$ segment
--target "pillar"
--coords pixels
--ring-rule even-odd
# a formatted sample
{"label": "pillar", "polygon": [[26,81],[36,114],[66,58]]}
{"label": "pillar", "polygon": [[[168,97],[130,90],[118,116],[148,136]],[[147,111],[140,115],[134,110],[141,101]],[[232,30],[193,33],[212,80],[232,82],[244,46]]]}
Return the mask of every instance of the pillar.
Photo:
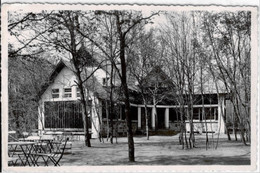
{"label": "pillar", "polygon": [[98,132],[100,127],[98,117],[99,112],[98,114],[98,112],[100,108],[98,105],[99,105],[99,101],[95,102],[93,97],[92,100],[90,115],[92,120],[92,126],[91,130],[92,134],[91,133],[91,138],[98,138]]}
{"label": "pillar", "polygon": [[38,135],[41,135],[45,132],[43,131],[45,126],[44,121],[44,102],[42,101],[39,102],[38,111],[38,127],[39,131],[37,132],[41,133]]}
{"label": "pillar", "polygon": [[141,129],[141,107],[138,107],[138,129]]}
{"label": "pillar", "polygon": [[[224,121],[223,117],[225,113],[225,100],[223,95],[221,95],[219,96],[218,109],[218,129],[216,129],[220,131],[219,132],[223,134],[224,132],[225,134],[225,130]],[[223,115],[222,114],[223,112]]]}
{"label": "pillar", "polygon": [[168,129],[169,127],[169,108],[166,108],[165,111],[165,128]]}
{"label": "pillar", "polygon": [[151,121],[152,125],[152,128],[155,129],[155,108],[153,106],[152,111],[152,123]]}

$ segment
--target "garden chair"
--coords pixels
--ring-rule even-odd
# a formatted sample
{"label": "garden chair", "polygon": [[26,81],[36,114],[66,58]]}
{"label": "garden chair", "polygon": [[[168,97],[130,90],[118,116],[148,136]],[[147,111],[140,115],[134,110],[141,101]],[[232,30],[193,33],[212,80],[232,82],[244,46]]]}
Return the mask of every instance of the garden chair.
{"label": "garden chair", "polygon": [[[8,165],[11,166],[15,166],[16,165],[18,160],[19,160],[18,154],[18,150],[15,154],[14,152],[14,148],[12,148],[8,147]],[[21,153],[20,151],[19,153]]]}
{"label": "garden chair", "polygon": [[39,166],[38,163],[37,164],[39,158],[42,158],[43,162],[44,162],[45,166],[48,166],[48,163],[49,161],[53,163],[55,167],[56,166],[60,166],[60,164],[59,163],[62,158],[64,154],[65,148],[66,150],[66,145],[69,139],[70,138],[67,138],[64,143],[61,141],[59,141],[53,142],[53,146],[56,148],[50,153],[37,153],[33,154],[34,160],[36,165]]}
{"label": "garden chair", "polygon": [[[67,139],[68,137],[70,141],[68,141],[66,146],[65,149],[65,150],[72,149],[72,142],[69,142],[73,140],[73,136],[72,132],[63,132],[62,140],[63,139]],[[64,145],[64,142],[63,143]]]}
{"label": "garden chair", "polygon": [[18,157],[8,157],[8,165],[11,166],[15,166],[17,162],[19,159]]}

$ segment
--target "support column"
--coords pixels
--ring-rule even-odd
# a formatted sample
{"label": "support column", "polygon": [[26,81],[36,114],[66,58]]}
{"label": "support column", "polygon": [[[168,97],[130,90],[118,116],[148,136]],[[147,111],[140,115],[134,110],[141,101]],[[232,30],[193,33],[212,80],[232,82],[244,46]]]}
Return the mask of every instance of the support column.
{"label": "support column", "polygon": [[95,103],[93,96],[92,98],[92,102],[91,107],[90,116],[92,120],[92,126],[91,130],[92,134],[91,133],[91,138],[97,138],[99,137],[98,133],[100,126],[99,128],[98,113],[99,110],[95,108],[98,107],[99,102],[98,99]]}
{"label": "support column", "polygon": [[[218,109],[218,128],[219,132],[223,134],[224,132],[225,134],[225,130],[224,121],[223,117],[225,113],[225,103],[224,96],[222,95],[219,96]],[[222,114],[223,112],[223,115]]]}
{"label": "support column", "polygon": [[141,129],[141,107],[138,107],[138,129]]}
{"label": "support column", "polygon": [[152,111],[152,119],[151,124],[152,122],[152,128],[155,129],[155,108],[153,106]]}
{"label": "support column", "polygon": [[41,133],[37,135],[41,135],[45,132],[43,131],[45,126],[44,121],[44,101],[40,101],[39,103],[38,110],[38,125],[39,133]]}
{"label": "support column", "polygon": [[165,128],[168,129],[169,127],[169,108],[166,108],[165,111]]}

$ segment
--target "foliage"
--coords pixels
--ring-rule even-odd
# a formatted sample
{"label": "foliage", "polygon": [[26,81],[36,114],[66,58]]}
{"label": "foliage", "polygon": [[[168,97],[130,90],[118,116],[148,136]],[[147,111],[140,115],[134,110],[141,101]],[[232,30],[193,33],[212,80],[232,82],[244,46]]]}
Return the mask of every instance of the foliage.
{"label": "foliage", "polygon": [[9,104],[9,129],[14,130],[21,134],[24,131],[30,131],[38,128],[38,102],[40,98],[40,94],[42,91],[42,86],[48,84],[48,79],[49,75],[53,68],[53,65],[46,60],[42,57],[33,57],[35,58],[28,57],[19,56],[15,57],[10,57],[9,62],[8,71],[9,69],[8,78],[8,82]]}

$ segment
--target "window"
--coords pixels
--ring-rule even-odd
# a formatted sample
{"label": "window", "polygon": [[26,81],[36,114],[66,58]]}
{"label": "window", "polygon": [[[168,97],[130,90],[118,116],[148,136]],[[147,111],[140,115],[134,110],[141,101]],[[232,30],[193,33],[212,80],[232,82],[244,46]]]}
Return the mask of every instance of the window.
{"label": "window", "polygon": [[72,89],[70,88],[64,88],[64,98],[72,97]]}
{"label": "window", "polygon": [[108,83],[108,79],[110,78],[103,78],[102,81],[103,86],[106,86]]}
{"label": "window", "polygon": [[196,120],[201,120],[202,110],[202,108],[193,108],[193,119]]}
{"label": "window", "polygon": [[218,120],[218,108],[216,107],[211,107],[213,108],[209,108],[205,109],[205,115],[207,120]]}
{"label": "window", "polygon": [[[44,123],[45,121],[45,128],[83,128],[82,109],[80,102],[76,101],[58,101],[52,102],[54,101],[50,101],[48,102],[44,102],[45,114]],[[91,129],[90,117],[88,120],[88,124]]]}
{"label": "window", "polygon": [[76,91],[77,93],[77,97],[81,97],[80,93],[80,89],[77,87]]}
{"label": "window", "polygon": [[59,89],[52,89],[52,98],[59,98]]}

